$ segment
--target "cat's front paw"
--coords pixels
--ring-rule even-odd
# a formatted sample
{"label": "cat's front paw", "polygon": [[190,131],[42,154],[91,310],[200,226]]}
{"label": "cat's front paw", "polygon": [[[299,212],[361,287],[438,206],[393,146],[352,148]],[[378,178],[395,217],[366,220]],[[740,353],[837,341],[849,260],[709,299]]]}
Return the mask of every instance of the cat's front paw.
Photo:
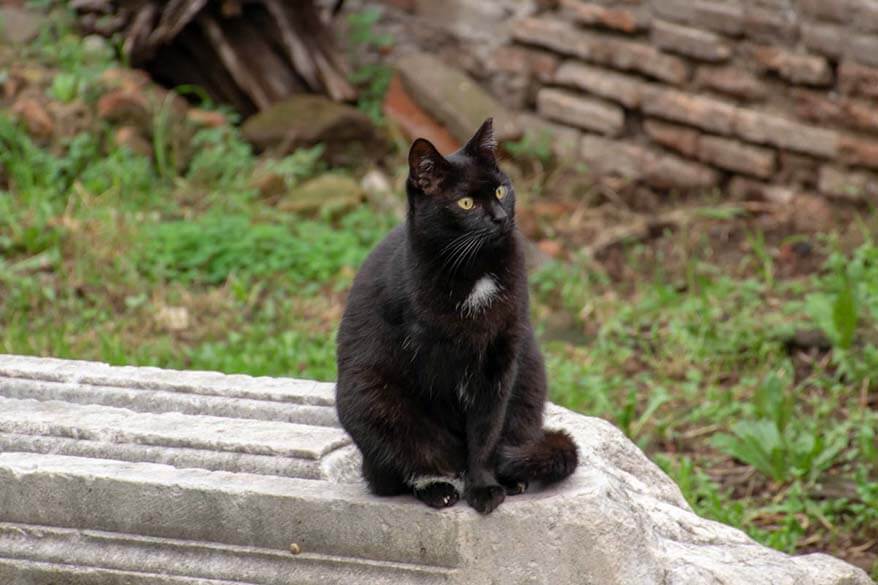
{"label": "cat's front paw", "polygon": [[475,486],[468,488],[466,495],[466,499],[470,506],[480,513],[485,514],[489,514],[495,510],[504,500],[506,495],[505,489],[499,485],[488,485],[484,486]]}
{"label": "cat's front paw", "polygon": [[437,481],[420,488],[416,488],[414,493],[417,498],[429,506],[438,509],[452,506],[458,502],[460,495],[456,487],[448,482]]}

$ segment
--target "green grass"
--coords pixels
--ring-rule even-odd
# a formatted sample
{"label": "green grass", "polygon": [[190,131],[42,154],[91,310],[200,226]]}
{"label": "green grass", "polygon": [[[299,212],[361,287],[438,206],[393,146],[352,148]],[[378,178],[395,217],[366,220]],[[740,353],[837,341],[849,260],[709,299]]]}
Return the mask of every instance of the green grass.
{"label": "green grass", "polygon": [[[868,240],[850,254],[832,252],[822,271],[805,279],[778,281],[771,270],[757,269],[753,277],[733,278],[718,274],[713,266],[696,259],[678,282],[660,278],[638,282],[630,296],[618,297],[589,263],[577,268],[551,265],[534,276],[534,287],[541,301],[580,316],[577,326],[594,332],[588,343],[551,342],[545,345],[554,399],[574,409],[610,419],[661,463],[699,513],[743,528],[760,541],[789,552],[821,542],[868,541],[878,535],[874,512],[878,415],[875,409],[876,361],[878,246]],[[795,330],[822,329],[833,345],[830,355],[803,365],[804,356],[788,352],[786,341]],[[740,484],[719,473],[733,467],[750,476]],[[826,496],[832,486],[846,486],[849,497]],[[766,255],[754,253],[753,266],[764,267]],[[862,403],[872,397],[871,407]]]}
{"label": "green grass", "polygon": [[148,278],[201,285],[220,285],[234,275],[249,280],[284,274],[290,283],[302,286],[305,292],[317,292],[323,283],[331,282],[341,269],[358,266],[387,223],[362,208],[342,218],[336,229],[327,229],[327,224],[292,217],[273,222],[255,222],[246,215],[210,215],[187,221],[172,221],[143,226],[137,250],[139,270]]}
{"label": "green grass", "polygon": [[[878,415],[875,397],[878,373],[878,247],[870,240],[846,250],[831,237],[819,245],[829,253],[823,269],[809,276],[785,280],[775,265],[777,255],[761,233],[750,233],[740,264],[751,268],[733,277],[715,262],[709,246],[688,252],[683,266],[673,258],[645,258],[643,248],[631,248],[626,261],[641,274],[634,282],[615,282],[601,265],[587,259],[551,263],[532,275],[534,320],[543,340],[553,401],[613,422],[642,447],[678,482],[698,513],[740,527],[760,541],[785,551],[823,550],[841,555],[878,538]],[[361,261],[394,223],[368,206],[305,217],[282,212],[254,187],[253,176],[266,169],[279,174],[288,190],[323,171],[319,148],[299,151],[281,160],[261,161],[232,127],[197,132],[186,157],[169,146],[174,121],[156,117],[152,158],[112,147],[112,128],[105,124],[47,146],[38,146],[4,114],[0,117],[0,352],[101,360],[113,363],[334,379],[334,337],[346,292]],[[67,28],[54,24],[26,56],[55,74],[44,90],[55,99],[95,101],[99,73],[114,62],[84,56]],[[827,353],[790,352],[786,342],[797,329],[823,330],[833,349]],[[173,310],[186,316],[182,325],[168,321]],[[710,221],[735,221],[735,217],[710,217]],[[536,147],[521,144],[522,156]]]}

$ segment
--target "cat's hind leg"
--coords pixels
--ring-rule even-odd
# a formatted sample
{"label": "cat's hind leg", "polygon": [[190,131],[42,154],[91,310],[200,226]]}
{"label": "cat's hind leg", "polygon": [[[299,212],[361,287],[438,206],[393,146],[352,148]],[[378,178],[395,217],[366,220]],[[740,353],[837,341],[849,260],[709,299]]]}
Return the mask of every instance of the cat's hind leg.
{"label": "cat's hind leg", "polygon": [[462,439],[440,423],[418,403],[406,389],[370,372],[360,372],[358,376],[338,380],[337,401],[340,420],[363,454],[363,476],[373,494],[387,496],[411,493],[431,507],[446,507],[457,503],[462,492],[459,480],[466,468],[466,449]]}

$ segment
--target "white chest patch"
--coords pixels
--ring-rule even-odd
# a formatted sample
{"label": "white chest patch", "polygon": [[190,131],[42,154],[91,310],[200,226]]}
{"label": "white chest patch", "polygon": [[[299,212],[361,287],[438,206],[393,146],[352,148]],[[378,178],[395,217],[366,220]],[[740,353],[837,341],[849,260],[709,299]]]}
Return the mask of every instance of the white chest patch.
{"label": "white chest patch", "polygon": [[500,291],[500,288],[492,275],[485,275],[475,283],[472,290],[465,300],[461,304],[461,312],[468,316],[481,311],[490,306]]}

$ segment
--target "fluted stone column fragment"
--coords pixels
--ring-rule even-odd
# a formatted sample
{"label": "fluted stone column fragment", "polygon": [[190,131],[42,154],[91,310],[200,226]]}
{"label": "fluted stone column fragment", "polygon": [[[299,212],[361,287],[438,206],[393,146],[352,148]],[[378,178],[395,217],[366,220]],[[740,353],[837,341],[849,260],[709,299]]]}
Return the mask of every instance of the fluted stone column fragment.
{"label": "fluted stone column fragment", "polygon": [[740,531],[695,516],[672,482],[611,424],[550,405],[546,425],[570,430],[580,446],[582,463],[574,478],[559,486],[508,499],[492,516],[482,517],[464,505],[442,511],[431,510],[409,497],[381,499],[368,495],[358,476],[358,455],[335,418],[331,383],[177,371],[0,355],[0,583],[19,585],[209,585],[414,584],[487,585],[491,583],[637,585],[641,584],[868,585],[872,582],[862,571],[824,554],[791,557],[757,544]]}

